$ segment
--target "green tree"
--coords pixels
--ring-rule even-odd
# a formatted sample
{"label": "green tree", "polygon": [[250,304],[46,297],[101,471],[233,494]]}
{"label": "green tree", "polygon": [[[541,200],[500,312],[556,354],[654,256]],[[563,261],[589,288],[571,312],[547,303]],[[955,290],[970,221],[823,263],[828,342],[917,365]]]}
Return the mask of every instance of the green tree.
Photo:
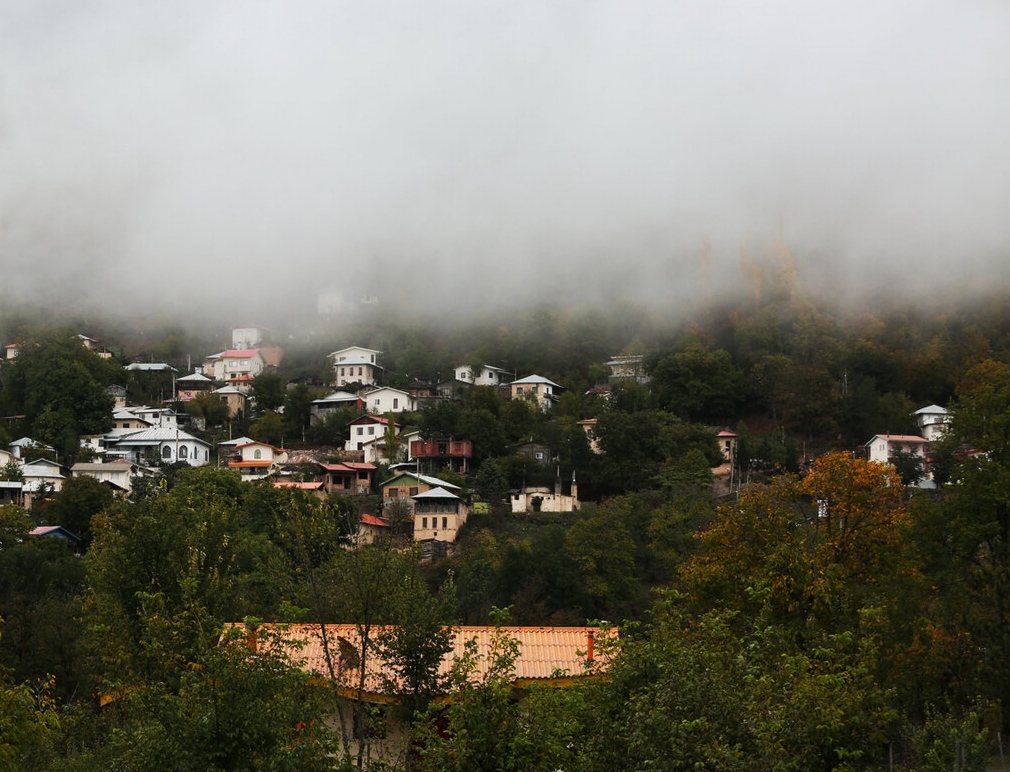
{"label": "green tree", "polygon": [[61,489],[47,504],[42,513],[45,521],[49,524],[63,526],[80,538],[85,549],[90,545],[92,538],[91,522],[93,517],[111,505],[114,498],[112,491],[95,478],[88,476],[75,476],[65,481]]}
{"label": "green tree", "polygon": [[24,415],[24,427],[37,439],[55,446],[72,456],[79,435],[101,433],[111,428],[113,399],[105,390],[111,384],[124,382],[124,372],[121,367],[101,358],[82,346],[77,336],[61,331],[44,331],[32,340],[27,341],[20,347],[18,356],[7,364],[3,371],[3,389],[0,393],[0,409],[6,415]]}
{"label": "green tree", "polygon": [[264,370],[252,379],[250,395],[254,403],[257,413],[261,414],[265,411],[276,411],[285,404],[286,391],[285,389],[286,383],[283,377],[274,370]]}
{"label": "green tree", "polygon": [[664,357],[651,368],[652,388],[659,406],[689,421],[725,422],[733,419],[737,408],[742,403],[744,382],[742,375],[733,364],[729,353],[721,349],[712,351],[698,344],[692,344],[683,351]]}

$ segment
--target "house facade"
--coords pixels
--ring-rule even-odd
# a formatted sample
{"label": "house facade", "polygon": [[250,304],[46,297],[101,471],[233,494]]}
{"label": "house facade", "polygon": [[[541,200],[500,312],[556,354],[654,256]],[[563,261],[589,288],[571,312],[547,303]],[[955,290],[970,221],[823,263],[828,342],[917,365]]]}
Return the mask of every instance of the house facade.
{"label": "house facade", "polygon": [[922,437],[914,435],[889,435],[877,434],[865,446],[868,460],[883,463],[890,463],[893,456],[900,452],[907,453],[925,459],[928,442]]}
{"label": "house facade", "polygon": [[320,464],[322,471],[323,478],[322,482],[327,493],[333,494],[356,495],[366,495],[371,492],[376,468],[373,463],[353,462],[344,462],[334,464],[326,463]]}
{"label": "house facade", "polygon": [[945,433],[950,420],[950,415],[946,409],[934,404],[917,410],[913,413],[923,438],[931,443],[937,440]]}
{"label": "house facade", "polygon": [[[344,447],[345,451],[354,452],[364,452],[366,445],[382,438],[390,425],[389,419],[383,416],[367,415],[351,421],[348,427],[349,435]],[[393,422],[392,427],[395,434],[399,434],[399,427]]]}
{"label": "house facade", "polygon": [[413,412],[415,408],[415,401],[412,395],[404,391],[388,387],[381,387],[364,393],[363,398],[368,413],[392,413]]}
{"label": "house facade", "polygon": [[511,379],[512,373],[504,369],[485,364],[476,371],[469,365],[462,365],[454,368],[454,378],[459,381],[477,386],[498,386],[508,383]]}
{"label": "house facade", "polygon": [[460,497],[439,486],[411,496],[413,503],[413,528],[414,540],[419,542],[431,540],[445,542],[454,542],[462,525],[466,522],[469,508]]}
{"label": "house facade", "polygon": [[387,502],[397,500],[409,500],[421,493],[437,488],[441,488],[456,495],[460,492],[459,487],[453,484],[435,477],[408,471],[402,471],[380,484],[383,500]]}
{"label": "house facade", "polygon": [[568,495],[564,494],[560,478],[556,481],[553,490],[545,486],[525,487],[511,496],[512,513],[539,512],[573,512],[579,509],[578,489],[574,474],[573,475]]}
{"label": "house facade", "polygon": [[287,462],[288,456],[286,451],[265,443],[253,441],[235,446],[233,458],[228,463],[229,468],[238,471],[244,481],[252,481],[262,479],[277,471],[281,465]]}
{"label": "house facade", "polygon": [[381,376],[382,369],[377,363],[377,356],[381,355],[381,351],[358,346],[352,346],[337,351],[331,352],[328,356],[332,361],[334,373],[334,383],[337,389],[350,384],[371,385],[377,384]]}
{"label": "house facade", "polygon": [[259,351],[255,349],[231,349],[209,356],[205,360],[203,366],[203,374],[217,381],[229,383],[235,385],[249,382],[265,369],[265,361]]}
{"label": "house facade", "polygon": [[509,385],[511,399],[529,399],[535,401],[541,410],[548,410],[555,402],[562,387],[550,380],[538,375],[531,375],[515,381]]}

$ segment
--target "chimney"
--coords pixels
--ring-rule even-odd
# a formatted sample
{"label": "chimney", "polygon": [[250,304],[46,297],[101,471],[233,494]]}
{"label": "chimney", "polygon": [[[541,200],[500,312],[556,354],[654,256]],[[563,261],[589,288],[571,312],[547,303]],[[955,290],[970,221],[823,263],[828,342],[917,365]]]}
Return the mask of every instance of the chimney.
{"label": "chimney", "polygon": [[594,664],[594,631],[590,629],[591,630],[587,630],[587,649],[586,664],[590,665]]}
{"label": "chimney", "polygon": [[258,646],[257,635],[257,625],[247,625],[247,647],[254,655],[257,651]]}

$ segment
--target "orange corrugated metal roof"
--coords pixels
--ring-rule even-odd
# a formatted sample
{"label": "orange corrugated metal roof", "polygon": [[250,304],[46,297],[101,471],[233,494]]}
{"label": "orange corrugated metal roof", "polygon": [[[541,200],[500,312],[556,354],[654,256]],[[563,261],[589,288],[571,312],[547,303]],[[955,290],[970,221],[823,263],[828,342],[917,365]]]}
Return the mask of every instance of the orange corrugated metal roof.
{"label": "orange corrugated metal roof", "polygon": [[[463,656],[468,640],[476,642],[477,662],[472,678],[477,682],[486,675],[489,667],[488,661],[496,632],[515,639],[519,647],[513,682],[593,675],[609,667],[609,655],[600,650],[603,641],[616,642],[618,635],[616,628],[574,627],[516,627],[460,626],[453,628],[453,648],[443,657],[439,674],[446,676],[457,659]],[[266,632],[278,634],[292,659],[306,669],[329,678],[331,674],[323,644],[322,629],[318,624],[278,626],[266,624],[258,626],[257,638],[261,645],[268,645]],[[361,639],[357,625],[327,624],[325,628],[328,649],[338,688],[356,689],[359,682],[358,657]],[[377,695],[388,692],[387,685],[395,676],[378,654],[373,642],[385,629],[377,626],[369,631],[373,647],[366,663],[365,691]],[[594,661],[587,664],[589,637],[593,637]],[[243,629],[243,625],[236,623],[228,626]]]}
{"label": "orange corrugated metal roof", "polygon": [[295,488],[305,490],[318,490],[322,488],[324,484],[321,482],[308,482],[286,481],[274,481],[272,486],[279,488]]}
{"label": "orange corrugated metal roof", "polygon": [[264,459],[260,460],[240,461],[229,461],[229,468],[245,468],[270,467],[273,463],[272,459]]}

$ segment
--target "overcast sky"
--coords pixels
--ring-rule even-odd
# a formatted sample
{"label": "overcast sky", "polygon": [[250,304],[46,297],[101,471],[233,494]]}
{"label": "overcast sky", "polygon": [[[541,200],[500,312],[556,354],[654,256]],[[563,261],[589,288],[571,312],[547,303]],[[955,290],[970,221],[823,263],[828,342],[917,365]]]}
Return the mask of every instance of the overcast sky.
{"label": "overcast sky", "polygon": [[805,278],[858,292],[881,284],[939,291],[958,275],[990,287],[1010,262],[1010,2],[812,2],[808,0],[619,2],[567,1],[312,2],[0,0],[0,281],[6,290],[63,300],[76,296],[97,309],[193,309],[219,303],[248,320],[265,301],[314,307],[319,290],[451,302],[477,307],[558,292],[600,299],[637,296],[676,304],[697,294],[701,281],[739,278],[741,249],[760,256],[778,239],[788,245]]}

